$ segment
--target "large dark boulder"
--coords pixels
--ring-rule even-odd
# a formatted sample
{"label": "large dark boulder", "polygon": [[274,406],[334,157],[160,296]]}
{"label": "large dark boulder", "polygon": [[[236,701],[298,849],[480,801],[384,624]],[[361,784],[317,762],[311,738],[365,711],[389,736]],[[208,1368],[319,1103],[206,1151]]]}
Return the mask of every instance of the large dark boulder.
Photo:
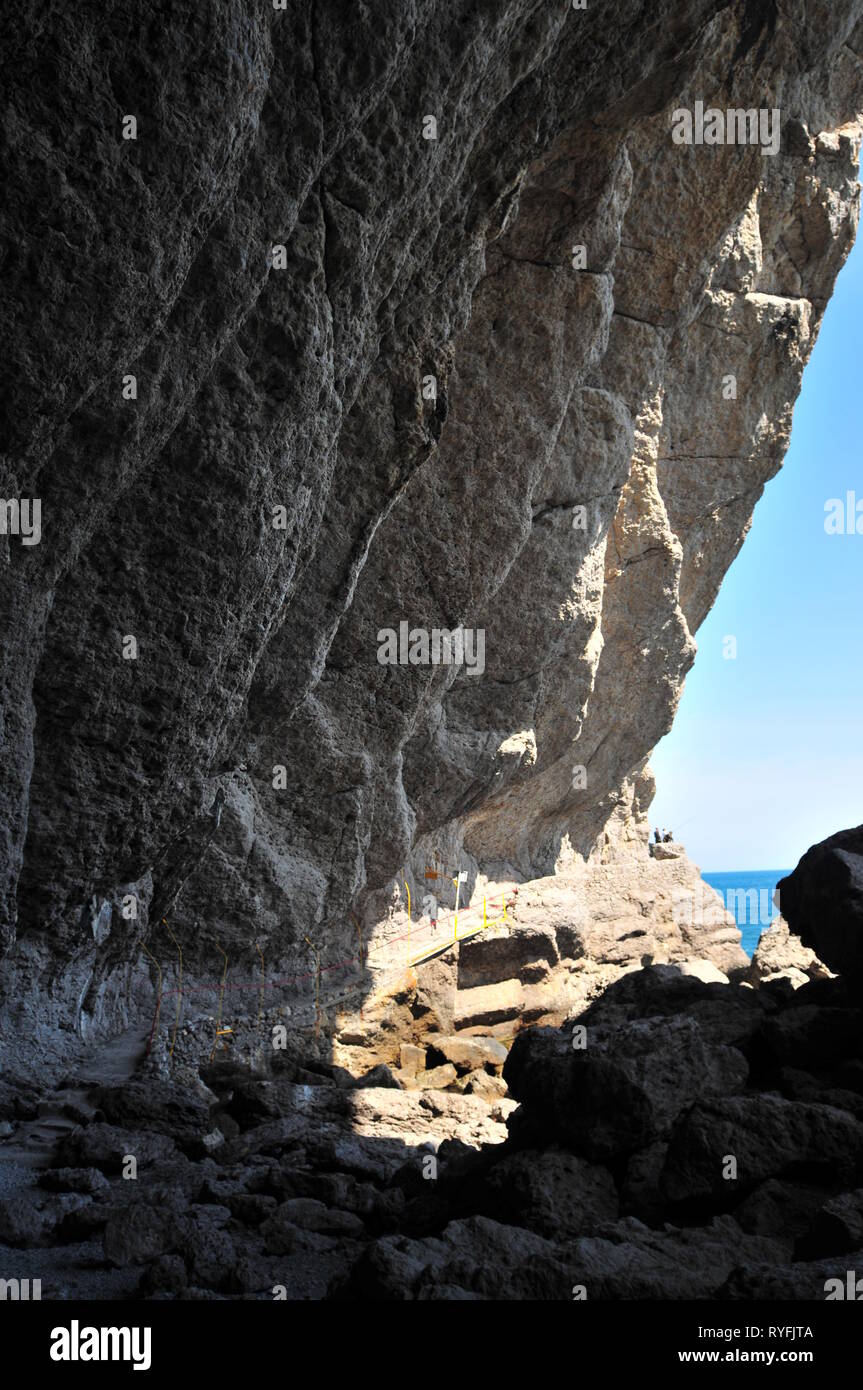
{"label": "large dark boulder", "polygon": [[516,1037],[503,1072],[511,1095],[520,1102],[538,1132],[575,1150],[594,1162],[602,1163],[642,1148],[667,1131],[685,1108],[702,1098],[738,1092],[746,1083],[748,1068],[743,1054],[734,1047],[713,1044],[704,1037],[695,1019],[679,1016],[635,1020],[612,1027],[587,1027],[586,1048],[576,1049],[570,1034],[549,1029],[532,1029]]}
{"label": "large dark boulder", "polygon": [[781,1244],[766,1236],[746,1234],[730,1216],[722,1216],[700,1229],[678,1229],[667,1223],[662,1230],[651,1230],[636,1219],[627,1217],[598,1235],[575,1240],[567,1250],[573,1267],[573,1282],[584,1286],[588,1300],[659,1300],[712,1298],[741,1260],[775,1262],[782,1254]]}
{"label": "large dark boulder", "polygon": [[28,1248],[47,1245],[56,1242],[56,1233],[66,1216],[91,1202],[88,1196],[73,1193],[49,1194],[37,1192],[23,1192],[0,1199],[0,1245]]}
{"label": "large dark boulder", "polygon": [[200,1138],[212,1127],[208,1103],[187,1086],[147,1077],[147,1080],[128,1080],[120,1084],[102,1086],[92,1093],[92,1100],[108,1124],[167,1136],[180,1144]]}
{"label": "large dark boulder", "polygon": [[73,1168],[96,1168],[107,1174],[121,1173],[127,1156],[135,1157],[139,1168],[176,1155],[176,1147],[170,1136],[142,1130],[123,1129],[101,1123],[94,1123],[87,1126],[76,1127],[59,1144],[55,1158],[57,1166]]}
{"label": "large dark boulder", "polygon": [[819,1007],[814,1004],[791,1008],[765,1020],[760,1035],[763,1052],[780,1066],[811,1068],[819,1065],[855,1059],[863,1054],[863,1011],[851,1008]]}
{"label": "large dark boulder", "polygon": [[777,886],[782,914],[804,944],[814,950],[819,958],[835,972],[857,976],[863,975],[863,825],[837,833],[809,849],[792,873],[781,880]]}
{"label": "large dark boulder", "polygon": [[616,1221],[620,1210],[613,1178],[605,1168],[591,1164],[576,1155],[553,1149],[545,1151],[527,1150],[506,1155],[488,1171],[481,1171],[471,1189],[476,1211],[500,1222],[525,1227],[544,1237],[559,1241],[591,1233],[602,1225]]}
{"label": "large dark boulder", "polygon": [[[822,1184],[858,1184],[863,1175],[863,1126],[846,1112],[826,1105],[791,1102],[772,1094],[727,1096],[692,1106],[676,1125],[658,1185],[669,1204],[697,1204],[703,1208],[725,1209],[769,1178],[789,1178]],[[736,1177],[727,1161],[736,1160]]]}
{"label": "large dark boulder", "polygon": [[164,1193],[157,1203],[140,1201],[117,1208],[107,1222],[103,1237],[103,1247],[106,1260],[112,1265],[118,1266],[142,1264],[175,1249],[179,1238],[179,1221],[186,1205],[179,1196],[172,1201],[165,1200]]}

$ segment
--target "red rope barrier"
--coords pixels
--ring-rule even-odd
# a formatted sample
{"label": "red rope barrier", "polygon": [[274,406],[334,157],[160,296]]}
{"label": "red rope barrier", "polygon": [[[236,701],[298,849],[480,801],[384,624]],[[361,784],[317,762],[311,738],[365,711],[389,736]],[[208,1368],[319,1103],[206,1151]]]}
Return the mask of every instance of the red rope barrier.
{"label": "red rope barrier", "polygon": [[[271,982],[238,984],[204,984],[190,988],[164,991],[157,996],[153,1020],[145,1056],[150,1054],[162,1000],[173,995],[189,996],[218,989],[229,991],[255,989],[259,990],[280,988],[314,978],[318,975],[346,968],[354,964],[364,964],[370,955],[409,938],[411,934],[410,930],[380,942],[377,946],[365,949],[364,956],[357,955],[322,968],[318,971],[309,971],[296,976],[279,979]],[[456,915],[453,910],[448,919],[439,919],[422,930],[427,934],[439,925],[445,926],[447,921],[453,921]],[[466,916],[481,909],[477,906],[459,909],[458,916]],[[517,887],[509,904],[504,900],[504,916],[507,906],[513,906],[517,897]],[[486,924],[492,926],[504,918]],[[402,966],[393,972],[399,975]]]}

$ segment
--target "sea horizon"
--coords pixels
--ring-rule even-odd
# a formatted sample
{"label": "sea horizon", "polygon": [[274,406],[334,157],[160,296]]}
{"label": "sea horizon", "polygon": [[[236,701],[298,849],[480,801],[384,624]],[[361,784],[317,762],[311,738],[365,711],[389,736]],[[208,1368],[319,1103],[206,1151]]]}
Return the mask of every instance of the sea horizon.
{"label": "sea horizon", "polygon": [[701,878],[721,895],[727,908],[734,916],[742,935],[741,947],[751,959],[762,933],[778,913],[772,896],[779,881],[793,870],[789,868],[772,869],[746,869],[713,871],[701,870]]}

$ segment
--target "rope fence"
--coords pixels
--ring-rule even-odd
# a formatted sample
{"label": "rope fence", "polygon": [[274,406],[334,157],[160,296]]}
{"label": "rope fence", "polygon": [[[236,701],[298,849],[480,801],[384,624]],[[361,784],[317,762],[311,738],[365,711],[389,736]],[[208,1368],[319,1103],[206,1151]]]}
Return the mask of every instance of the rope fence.
{"label": "rope fence", "polygon": [[[162,990],[162,969],[152,952],[144,945],[143,950],[156,967],[160,978],[146,1054],[151,1052],[164,999],[176,996],[177,1000],[169,1057],[173,1058],[183,999],[219,989],[218,1015],[210,1061],[214,1057],[218,1041],[234,1031],[222,1026],[224,995],[228,993],[253,989],[260,991],[256,1025],[260,1024],[265,991],[285,988],[314,981],[314,1023],[307,1029],[295,1027],[295,1032],[312,1031],[318,1037],[324,1011],[367,989],[368,982],[365,978],[334,997],[329,996],[322,1002],[321,977],[356,966],[365,967],[370,956],[390,949],[403,940],[406,944],[406,960],[376,982],[378,987],[400,975],[405,968],[412,969],[461,941],[471,938],[493,926],[509,924],[508,909],[516,904],[518,889],[514,887],[509,903],[505,893],[501,895],[501,916],[488,918],[487,899],[483,894],[482,904],[454,910],[448,917],[432,919],[411,936],[415,925],[409,916],[407,930],[370,947],[364,945],[361,925],[355,915],[351,914],[359,940],[359,954],[328,965],[321,965],[321,949],[305,937],[305,941],[312,951],[315,968],[294,976],[265,981],[263,954],[258,943],[254,943],[261,960],[261,981],[227,984],[228,956],[221,946],[216,947],[224,959],[223,975],[218,983],[206,983],[184,988],[182,982],[182,951],[167,922],[162,920],[178,952],[180,973],[178,987],[171,990]],[[431,933],[437,938],[415,955],[411,955],[412,941]],[[482,916],[478,923],[459,933],[458,921],[481,911]],[[311,1006],[311,1001],[302,996],[296,1004]],[[450,921],[453,926],[452,940],[447,936]],[[410,891],[405,880],[405,886],[410,904]],[[437,937],[438,926],[442,933]]]}

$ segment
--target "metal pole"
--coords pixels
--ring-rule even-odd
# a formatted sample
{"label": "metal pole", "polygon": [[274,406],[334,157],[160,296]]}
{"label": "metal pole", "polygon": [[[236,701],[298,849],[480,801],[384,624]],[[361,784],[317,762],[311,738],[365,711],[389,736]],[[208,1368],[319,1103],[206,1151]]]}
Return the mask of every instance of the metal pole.
{"label": "metal pole", "polygon": [[219,1001],[217,1024],[213,1045],[210,1057],[210,1062],[212,1063],[215,1053],[218,1038],[221,1032],[221,1027],[223,1000],[228,964],[228,956],[221,947],[217,943],[217,948],[223,956],[225,962],[220,990]]}
{"label": "metal pole", "polygon": [[454,943],[457,939],[457,928],[460,886],[462,882],[466,881],[467,876],[466,871],[459,871],[455,880],[452,881],[456,884],[456,896],[454,920]]}
{"label": "metal pole", "polygon": [[407,895],[407,962],[410,966],[410,889],[407,885],[407,879],[404,875],[404,870],[402,870],[402,882],[404,885],[404,891]]}

